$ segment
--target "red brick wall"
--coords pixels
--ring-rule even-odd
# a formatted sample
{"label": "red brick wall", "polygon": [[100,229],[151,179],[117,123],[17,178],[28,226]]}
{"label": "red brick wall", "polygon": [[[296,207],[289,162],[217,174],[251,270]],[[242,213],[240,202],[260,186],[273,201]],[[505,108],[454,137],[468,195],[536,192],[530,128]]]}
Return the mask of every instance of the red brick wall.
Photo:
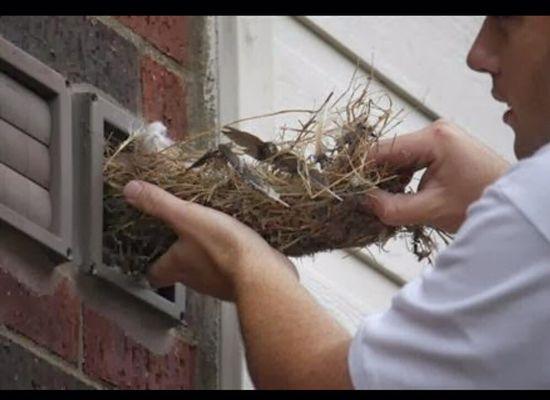
{"label": "red brick wall", "polygon": [[[171,71],[162,62],[156,61],[149,56],[142,56],[140,64],[142,95],[142,107],[144,116],[150,120],[162,120],[174,137],[180,137],[186,132],[186,119],[185,86],[182,77]],[[187,51],[188,23],[188,17],[180,16],[117,16],[117,20],[173,61],[177,68],[185,69]]]}
{"label": "red brick wall", "polygon": [[188,27],[188,18],[179,16],[118,16],[117,19],[152,44],[161,51],[174,59],[180,64],[184,64],[186,56],[188,44],[186,40]]}
{"label": "red brick wall", "polygon": [[[217,358],[208,352],[216,351],[216,337],[205,322],[215,314],[217,304],[192,293],[188,327],[173,327],[151,309],[106,283],[89,281],[97,278],[82,275],[76,266],[66,264],[56,267],[38,245],[0,221],[0,388],[151,388],[186,389],[206,386],[215,387],[217,367],[200,360]],[[0,17],[0,35],[64,75],[70,82],[86,82],[98,87],[131,111],[142,115],[149,120],[162,120],[168,127],[173,136],[181,137],[190,130],[187,118],[189,103],[200,106],[204,100],[191,95],[200,91],[189,89],[189,82],[199,82],[202,71],[192,70],[187,63],[198,40],[190,41],[190,28],[200,17],[170,16],[64,17]],[[202,345],[201,337],[207,337],[208,347]]]}
{"label": "red brick wall", "polygon": [[186,116],[184,110],[186,110],[185,97],[185,90],[180,78],[166,69],[166,68],[149,57],[144,57],[141,62],[141,68],[142,100],[143,112],[145,117],[150,120],[162,120],[173,137],[181,137],[185,134],[187,125]]}

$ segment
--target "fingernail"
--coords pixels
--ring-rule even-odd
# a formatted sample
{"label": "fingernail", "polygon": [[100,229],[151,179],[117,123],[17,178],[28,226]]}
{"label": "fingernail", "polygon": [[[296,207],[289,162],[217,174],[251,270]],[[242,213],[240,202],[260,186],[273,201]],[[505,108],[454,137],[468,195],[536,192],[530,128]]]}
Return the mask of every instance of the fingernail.
{"label": "fingernail", "polygon": [[136,181],[130,181],[125,187],[123,191],[124,197],[128,200],[132,200],[136,198],[143,188],[143,186],[140,182]]}

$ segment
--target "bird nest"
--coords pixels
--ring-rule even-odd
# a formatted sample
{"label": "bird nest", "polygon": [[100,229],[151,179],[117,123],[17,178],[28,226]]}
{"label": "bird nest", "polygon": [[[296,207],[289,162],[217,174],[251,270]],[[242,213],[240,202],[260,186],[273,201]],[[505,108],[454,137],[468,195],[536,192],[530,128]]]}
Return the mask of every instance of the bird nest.
{"label": "bird nest", "polygon": [[[288,256],[301,256],[329,250],[363,247],[372,244],[383,245],[389,238],[404,234],[411,244],[411,249],[420,259],[429,257],[435,246],[428,227],[416,226],[393,227],[384,224],[363,205],[372,188],[382,188],[391,192],[404,193],[409,180],[385,166],[375,164],[370,157],[379,140],[399,123],[399,113],[392,110],[391,100],[385,95],[376,97],[368,92],[368,84],[347,91],[334,101],[332,93],[319,109],[307,111],[307,117],[294,128],[283,128],[277,140],[266,142],[250,132],[235,128],[236,122],[223,127],[221,132],[226,141],[206,151],[198,149],[197,143],[202,134],[152,148],[146,146],[152,139],[145,128],[121,143],[106,146],[104,170],[104,260],[107,265],[118,265],[129,274],[140,274],[177,239],[166,225],[129,207],[123,200],[122,189],[130,180],[137,179],[155,184],[182,199],[217,209],[234,217],[257,232],[272,246]],[[275,115],[296,110],[269,114]]]}

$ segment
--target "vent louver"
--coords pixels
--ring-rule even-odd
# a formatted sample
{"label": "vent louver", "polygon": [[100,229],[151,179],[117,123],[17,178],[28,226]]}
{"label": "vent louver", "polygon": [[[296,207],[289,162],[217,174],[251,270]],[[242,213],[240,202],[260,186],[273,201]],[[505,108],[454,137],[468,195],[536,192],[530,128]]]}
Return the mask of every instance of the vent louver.
{"label": "vent louver", "polygon": [[72,189],[72,144],[70,128],[71,111],[69,94],[63,77],[10,43],[0,38],[0,219],[33,238],[65,259],[72,259],[75,254],[72,243],[73,210]]}

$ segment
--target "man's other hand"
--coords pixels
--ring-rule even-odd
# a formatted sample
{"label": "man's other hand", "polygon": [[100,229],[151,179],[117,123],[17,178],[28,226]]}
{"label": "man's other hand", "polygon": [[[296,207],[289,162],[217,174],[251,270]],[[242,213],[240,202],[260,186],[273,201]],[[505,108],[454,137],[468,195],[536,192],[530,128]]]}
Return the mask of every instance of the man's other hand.
{"label": "man's other hand", "polygon": [[410,174],[427,167],[421,180],[416,194],[395,194],[379,189],[370,192],[365,199],[366,206],[371,209],[386,225],[429,225],[452,233],[456,232],[463,222],[469,205],[480,197],[484,189],[505,173],[511,164],[453,124],[440,120],[419,131],[378,142],[370,155],[378,165],[386,164],[404,174]]}

